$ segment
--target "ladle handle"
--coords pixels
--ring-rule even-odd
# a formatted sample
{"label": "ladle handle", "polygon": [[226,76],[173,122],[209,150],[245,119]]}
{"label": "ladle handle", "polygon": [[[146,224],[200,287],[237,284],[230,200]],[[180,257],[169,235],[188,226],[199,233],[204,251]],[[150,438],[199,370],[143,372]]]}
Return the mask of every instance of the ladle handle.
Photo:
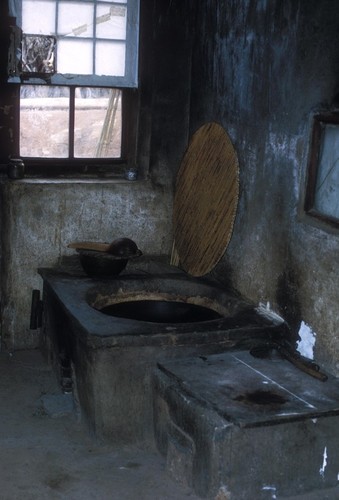
{"label": "ladle handle", "polygon": [[68,248],[71,248],[79,250],[91,250],[95,251],[108,252],[110,246],[111,245],[107,243],[93,242],[89,242],[85,241],[83,242],[73,242],[69,244],[68,243]]}

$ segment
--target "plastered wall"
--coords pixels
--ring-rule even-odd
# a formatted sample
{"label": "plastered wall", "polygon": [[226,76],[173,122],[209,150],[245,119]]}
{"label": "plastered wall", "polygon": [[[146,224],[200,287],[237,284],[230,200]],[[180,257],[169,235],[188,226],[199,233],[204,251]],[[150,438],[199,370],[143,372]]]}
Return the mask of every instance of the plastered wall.
{"label": "plastered wall", "polygon": [[[306,325],[309,334],[315,342],[312,356],[334,374],[339,374],[338,303],[338,269],[339,235],[310,224],[302,210],[312,114],[317,111],[333,109],[339,83],[339,47],[337,41],[339,10],[336,0],[207,0],[203,2],[170,0],[164,2],[152,2],[153,44],[150,56],[154,61],[154,71],[147,75],[147,90],[151,101],[150,177],[144,184],[95,185],[11,184],[3,184],[1,221],[3,274],[2,279],[2,337],[6,348],[18,348],[36,345],[36,334],[28,329],[30,291],[40,285],[36,266],[56,264],[65,252],[65,243],[74,238],[99,236],[105,239],[127,227],[130,236],[136,236],[141,249],[152,252],[170,252],[172,195],[175,175],[190,135],[206,121],[218,121],[229,133],[238,152],[240,164],[240,198],[234,232],[226,254],[213,272],[220,281],[230,283],[256,303],[263,303],[283,316],[290,323],[297,343],[301,325]],[[0,128],[3,152],[10,145],[13,120],[3,114],[4,129]]]}
{"label": "plastered wall", "polygon": [[[27,178],[17,181],[10,181],[5,174],[0,175],[1,279],[1,349],[8,350],[37,347],[39,342],[39,331],[30,329],[31,294],[33,289],[42,289],[42,284],[36,268],[58,265],[64,257],[75,253],[66,247],[69,242],[83,240],[110,241],[119,236],[131,237],[145,254],[170,254],[172,243],[172,204],[174,177],[187,143],[188,132],[191,43],[190,17],[185,21],[184,6],[170,2],[155,2],[151,0],[142,0],[142,16],[147,25],[147,53],[142,52],[140,73],[141,81],[140,90],[142,105],[139,128],[140,160],[147,171],[146,178],[135,182],[126,180],[103,182],[94,179],[87,182],[46,180]],[[16,130],[16,107],[17,88],[4,84],[6,57],[1,57],[0,62],[0,128],[0,163],[5,164],[14,147]]]}
{"label": "plastered wall", "polygon": [[264,303],[287,319],[298,343],[300,326],[304,322],[315,341],[313,356],[335,374],[339,373],[338,309],[339,297],[339,234],[312,226],[303,214],[302,206],[309,149],[311,118],[315,111],[336,109],[334,102],[339,82],[339,48],[336,42],[339,22],[339,9],[336,1],[274,0],[225,0],[218,2],[212,0],[200,3],[196,15],[196,39],[192,70],[191,131],[210,119],[221,123],[230,134],[239,155],[240,167],[240,195],[238,213],[230,246],[215,273],[219,279],[230,282],[256,303]]}
{"label": "plastered wall", "polygon": [[32,289],[42,290],[42,281],[36,270],[40,267],[48,267],[58,265],[65,256],[75,254],[74,250],[68,249],[66,245],[72,241],[90,240],[95,241],[113,241],[116,237],[126,236],[135,240],[144,253],[168,253],[172,231],[165,231],[165,227],[171,228],[170,212],[172,202],[169,190],[153,189],[150,183],[124,182],[112,184],[64,183],[40,183],[25,181],[5,182],[1,187],[3,214],[5,220],[3,228],[5,233],[3,251],[4,258],[3,267],[3,287],[5,291],[2,305],[3,349],[13,349],[35,347],[39,342],[39,330],[30,330],[30,306]]}

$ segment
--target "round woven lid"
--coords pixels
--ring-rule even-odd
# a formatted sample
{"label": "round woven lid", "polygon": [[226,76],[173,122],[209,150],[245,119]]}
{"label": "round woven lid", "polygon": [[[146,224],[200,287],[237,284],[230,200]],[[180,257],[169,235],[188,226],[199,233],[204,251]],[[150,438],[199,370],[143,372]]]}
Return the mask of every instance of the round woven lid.
{"label": "round woven lid", "polygon": [[188,273],[194,276],[203,276],[213,269],[224,253],[231,238],[237,207],[239,192],[239,168],[237,154],[228,135],[224,129],[216,123],[207,123],[197,130],[193,136],[183,158],[180,168],[177,174],[173,213],[174,235],[174,250],[177,254],[180,261],[180,266]]}

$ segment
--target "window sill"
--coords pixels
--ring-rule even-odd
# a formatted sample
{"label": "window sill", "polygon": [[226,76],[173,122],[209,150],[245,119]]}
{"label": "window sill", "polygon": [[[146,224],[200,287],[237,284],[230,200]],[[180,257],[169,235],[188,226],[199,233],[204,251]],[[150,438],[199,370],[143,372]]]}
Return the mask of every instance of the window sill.
{"label": "window sill", "polygon": [[42,185],[75,184],[103,185],[128,184],[135,184],[139,185],[148,183],[148,180],[143,178],[132,180],[127,179],[123,177],[108,178],[88,177],[84,178],[78,177],[61,177],[57,178],[39,177],[25,177],[21,179],[11,179],[6,175],[2,175],[0,178],[0,183],[12,183],[19,184],[34,185],[38,184]]}
{"label": "window sill", "polygon": [[142,182],[147,182],[143,179],[137,179],[132,181],[124,178],[107,178],[103,179],[97,178],[56,178],[52,179],[44,178],[25,178],[18,181],[11,181],[14,182],[19,182],[27,184],[106,184],[139,184]]}

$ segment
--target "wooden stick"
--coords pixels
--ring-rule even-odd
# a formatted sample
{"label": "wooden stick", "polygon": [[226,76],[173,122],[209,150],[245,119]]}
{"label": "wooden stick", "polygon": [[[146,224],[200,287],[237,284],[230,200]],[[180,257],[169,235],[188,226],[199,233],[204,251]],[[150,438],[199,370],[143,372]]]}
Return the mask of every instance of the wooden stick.
{"label": "wooden stick", "polygon": [[109,249],[110,245],[110,244],[106,243],[94,242],[82,241],[84,242],[73,242],[69,244],[68,243],[68,248],[71,248],[79,250],[89,250],[105,252],[107,253]]}

